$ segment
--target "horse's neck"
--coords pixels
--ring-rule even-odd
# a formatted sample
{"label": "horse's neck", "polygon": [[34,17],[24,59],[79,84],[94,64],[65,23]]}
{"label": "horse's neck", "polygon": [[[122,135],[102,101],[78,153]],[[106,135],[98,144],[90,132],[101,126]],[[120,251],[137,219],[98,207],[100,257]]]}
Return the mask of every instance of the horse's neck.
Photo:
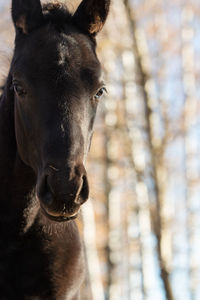
{"label": "horse's neck", "polygon": [[19,215],[19,217],[26,205],[25,200],[26,197],[30,192],[33,185],[33,173],[20,159],[17,152],[14,124],[14,103],[12,91],[10,88],[9,76],[4,91],[4,92],[0,100],[0,214],[8,218]]}

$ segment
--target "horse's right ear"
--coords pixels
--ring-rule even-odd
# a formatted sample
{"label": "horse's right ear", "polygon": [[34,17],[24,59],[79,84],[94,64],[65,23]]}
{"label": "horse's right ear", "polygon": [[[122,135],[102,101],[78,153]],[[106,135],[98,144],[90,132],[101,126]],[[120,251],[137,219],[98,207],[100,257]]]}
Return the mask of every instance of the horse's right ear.
{"label": "horse's right ear", "polygon": [[29,33],[41,24],[43,19],[42,9],[41,5],[40,0],[12,0],[12,17],[16,30],[24,34],[28,34]]}

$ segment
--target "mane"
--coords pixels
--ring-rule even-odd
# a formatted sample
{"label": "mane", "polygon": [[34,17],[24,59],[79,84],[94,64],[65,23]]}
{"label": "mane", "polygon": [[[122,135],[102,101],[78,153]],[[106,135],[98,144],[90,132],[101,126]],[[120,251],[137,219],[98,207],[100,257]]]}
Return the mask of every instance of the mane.
{"label": "mane", "polygon": [[1,102],[1,97],[3,93],[5,87],[5,83],[4,85],[1,85],[0,88],[0,100]]}
{"label": "mane", "polygon": [[7,79],[9,68],[12,58],[12,51],[10,52],[11,51],[3,52],[5,51],[0,51],[1,60],[0,61],[1,68],[0,75],[0,100],[1,102],[1,97],[5,89]]}
{"label": "mane", "polygon": [[72,19],[73,14],[71,13],[70,12],[67,6],[63,3],[57,2],[56,0],[56,2],[44,4],[43,7],[43,13],[45,21],[45,23],[52,23],[55,25],[62,25],[70,22]]}

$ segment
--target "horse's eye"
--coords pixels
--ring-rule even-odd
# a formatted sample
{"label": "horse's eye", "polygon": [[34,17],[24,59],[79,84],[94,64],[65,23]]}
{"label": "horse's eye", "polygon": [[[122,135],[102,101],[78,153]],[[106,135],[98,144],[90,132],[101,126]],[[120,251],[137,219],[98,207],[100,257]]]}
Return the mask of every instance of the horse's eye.
{"label": "horse's eye", "polygon": [[95,100],[99,100],[103,95],[105,91],[106,92],[107,91],[105,87],[102,87],[102,88],[98,90],[98,91],[94,97]]}
{"label": "horse's eye", "polygon": [[26,94],[26,90],[18,83],[19,82],[13,81],[13,86],[15,93],[19,96],[24,96]]}

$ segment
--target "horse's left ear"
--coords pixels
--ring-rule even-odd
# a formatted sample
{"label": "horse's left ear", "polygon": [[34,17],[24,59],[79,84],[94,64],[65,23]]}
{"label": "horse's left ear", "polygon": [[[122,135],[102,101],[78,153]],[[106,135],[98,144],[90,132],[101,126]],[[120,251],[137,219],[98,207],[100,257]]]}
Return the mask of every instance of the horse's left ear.
{"label": "horse's left ear", "polygon": [[73,18],[78,26],[83,29],[87,32],[92,35],[96,35],[102,28],[105,22],[108,15],[110,4],[110,0],[83,0],[79,6],[73,17]]}
{"label": "horse's left ear", "polygon": [[16,30],[24,34],[28,34],[29,33],[33,30],[40,25],[43,19],[42,9],[41,5],[40,0],[12,0],[12,17]]}

